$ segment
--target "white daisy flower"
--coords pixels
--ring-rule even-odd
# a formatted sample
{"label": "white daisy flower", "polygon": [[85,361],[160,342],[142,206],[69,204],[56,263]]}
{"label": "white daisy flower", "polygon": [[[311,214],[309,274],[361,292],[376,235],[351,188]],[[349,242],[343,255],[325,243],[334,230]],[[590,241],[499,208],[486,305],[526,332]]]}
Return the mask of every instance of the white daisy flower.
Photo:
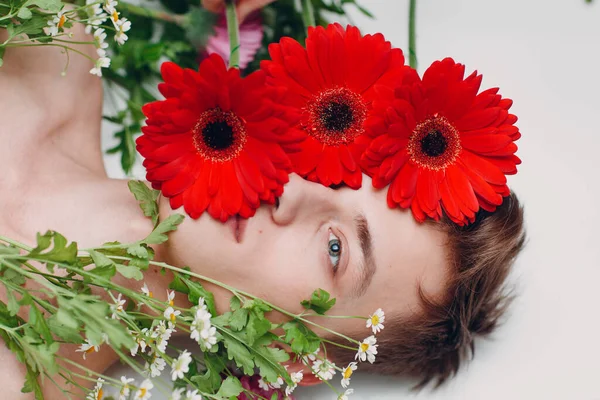
{"label": "white daisy flower", "polygon": [[104,0],[104,3],[102,8],[109,14],[111,14],[115,11],[118,4],[118,1],[114,0]]}
{"label": "white daisy flower", "polygon": [[85,343],[81,344],[79,348],[75,351],[84,353],[82,355],[84,360],[86,359],[86,355],[93,352],[98,352],[100,346],[98,345],[94,345],[90,343],[89,339],[86,339]]}
{"label": "white daisy flower", "polygon": [[376,338],[374,336],[370,336],[365,339],[359,344],[358,351],[354,359],[359,359],[364,362],[368,360],[371,364],[374,363],[377,352]]}
{"label": "white daisy flower", "polygon": [[280,389],[284,382],[283,378],[280,375],[275,382],[270,382],[269,384],[270,388],[276,389]]}
{"label": "white daisy flower", "polygon": [[205,330],[209,330],[211,327],[211,315],[205,308],[201,308],[196,310],[195,316],[190,328],[191,329],[190,338],[200,343],[201,337],[201,332]]}
{"label": "white daisy flower", "polygon": [[324,381],[332,379],[336,372],[335,369],[335,365],[327,360],[315,360],[312,366],[313,373],[320,379]]}
{"label": "white daisy flower", "polygon": [[108,47],[108,43],[105,42],[107,35],[104,28],[96,29],[93,35],[96,48],[99,49],[105,49]]}
{"label": "white daisy flower", "polygon": [[186,400],[203,400],[202,396],[200,394],[199,395],[197,390],[192,390],[194,391],[189,390],[186,392],[185,399]]}
{"label": "white daisy flower", "polygon": [[122,18],[115,23],[116,35],[115,33],[114,39],[119,45],[123,45],[128,39],[128,37],[125,32],[129,31],[131,28],[131,22],[126,19],[127,18]]}
{"label": "white daisy flower", "polygon": [[266,391],[270,390],[270,388],[268,384],[262,379],[262,376],[258,381],[259,388]]}
{"label": "white daisy flower", "polygon": [[316,360],[318,355],[320,351],[320,348],[317,348],[313,353],[307,354],[301,357],[302,362],[306,365],[309,365]]}
{"label": "white daisy flower", "polygon": [[171,372],[172,380],[174,381],[178,379],[183,379],[185,373],[189,372],[189,365],[192,361],[191,353],[186,350],[185,349],[173,363]]}
{"label": "white daisy flower", "polygon": [[347,389],[343,394],[338,397],[338,400],[349,400],[348,397],[349,396],[352,394],[353,394],[354,390],[352,389]]}
{"label": "white daisy flower", "polygon": [[119,394],[118,400],[127,400],[130,394],[131,388],[131,387],[130,383],[134,381],[134,379],[132,378],[126,378],[125,376],[121,376],[121,383],[122,385]]}
{"label": "white daisy flower", "polygon": [[98,378],[96,382],[95,388],[86,396],[86,400],[101,400],[103,397],[103,391],[102,387],[105,380],[101,378]]}
{"label": "white daisy flower", "polygon": [[204,348],[209,351],[217,342],[216,333],[216,329],[213,325],[210,328],[200,331],[200,340],[199,342],[202,348]]}
{"label": "white daisy flower", "polygon": [[165,360],[154,353],[149,354],[152,355],[152,361],[150,365],[147,361],[145,364],[145,372],[150,374],[150,377],[157,377],[161,375],[166,365]]}
{"label": "white daisy flower", "polygon": [[[96,60],[94,67],[90,70],[90,74],[97,75],[98,77],[102,77],[102,68],[108,68],[110,65],[111,60],[108,58],[102,55],[102,53],[99,53],[100,57]],[[117,314],[113,313],[113,317]],[[97,50],[101,50],[103,49],[99,49]]]}
{"label": "white daisy flower", "polygon": [[179,389],[174,390],[169,398],[169,400],[181,400],[182,398],[183,393],[185,390],[185,388],[177,388]]}
{"label": "white daisy flower", "polygon": [[303,378],[303,372],[301,371],[297,371],[299,372],[294,372],[290,374],[290,377],[293,383],[293,385],[288,385],[285,390],[285,392],[286,396],[290,396],[290,395],[295,389],[302,380]]}
{"label": "white daisy flower", "polygon": [[143,381],[141,385],[136,392],[134,398],[134,400],[148,400],[151,396],[150,390],[154,387],[153,386],[152,382],[148,379],[147,379]]}
{"label": "white daisy flower", "polygon": [[168,342],[171,337],[172,333],[176,331],[173,324],[170,322],[168,322],[168,327],[165,321],[160,321],[154,329],[153,333],[153,337],[157,338],[156,343],[157,341],[157,346],[158,350],[164,353],[166,349]]}
{"label": "white daisy flower", "polygon": [[[110,306],[112,313],[112,319],[117,319],[118,317],[118,313],[120,313],[124,312],[124,306],[127,300],[123,299],[122,300],[122,295],[123,294],[119,293],[117,299],[115,299],[115,303]],[[102,54],[98,54],[100,55],[100,59],[104,58],[105,53],[103,50]],[[110,65],[110,61],[109,59],[109,63]]]}
{"label": "white daisy flower", "polygon": [[149,289],[146,283],[144,283],[143,287],[141,289],[142,293],[147,296],[151,298],[153,298],[153,292],[149,290]]}
{"label": "white daisy flower", "polygon": [[357,368],[357,363],[355,362],[350,362],[348,366],[342,370],[342,377],[341,384],[343,388],[347,388],[350,382],[350,379],[353,373]]}
{"label": "white daisy flower", "polygon": [[176,291],[168,291],[167,289],[168,301],[169,306],[174,306],[175,292]]}
{"label": "white daisy flower", "polygon": [[164,312],[164,318],[171,321],[171,322],[175,323],[177,316],[178,316],[182,313],[178,310],[174,310],[173,307],[169,306]]}
{"label": "white daisy flower", "polygon": [[84,9],[87,15],[85,33],[90,34],[93,29],[101,24],[106,21],[107,15],[103,13],[102,9],[100,5],[96,0],[86,0],[86,6]]}
{"label": "white daisy flower", "polygon": [[47,24],[50,28],[49,29],[49,34],[50,36],[54,36],[58,35],[59,31],[62,30],[68,18],[64,15],[65,11],[64,9],[60,11],[54,17],[52,21],[48,21]]}
{"label": "white daisy flower", "polygon": [[[148,332],[149,332],[148,328],[143,328],[140,333],[139,335],[135,334],[135,339],[136,343],[130,350],[130,352],[132,356],[136,356],[139,348],[142,353],[145,352],[148,342],[150,338],[148,338]],[[134,335],[134,333],[131,334]]]}
{"label": "white daisy flower", "polygon": [[370,315],[368,320],[366,322],[366,327],[368,328],[372,328],[373,334],[376,334],[381,331],[384,327],[385,315],[381,308],[378,308],[375,312],[374,314]]}

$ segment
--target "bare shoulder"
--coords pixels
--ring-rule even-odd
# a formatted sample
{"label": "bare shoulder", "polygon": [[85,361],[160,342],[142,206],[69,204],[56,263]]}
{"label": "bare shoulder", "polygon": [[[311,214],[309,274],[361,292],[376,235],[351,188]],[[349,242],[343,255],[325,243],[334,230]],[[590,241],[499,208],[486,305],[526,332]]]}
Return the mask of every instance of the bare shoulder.
{"label": "bare shoulder", "polygon": [[[102,93],[101,79],[88,73],[94,64],[90,59],[67,49],[57,46],[19,47],[8,47],[3,58],[4,62],[0,70],[0,107],[5,111],[10,110],[10,113],[3,113],[3,118],[20,115],[27,113],[33,120],[37,117],[46,121],[62,121],[84,105],[94,101],[101,105]],[[70,41],[93,41],[92,37],[84,32],[84,27],[80,24],[75,24],[71,30],[73,36]],[[95,60],[96,56],[94,45],[70,45],[70,46]],[[0,40],[4,41],[8,35],[5,29],[0,29]]]}

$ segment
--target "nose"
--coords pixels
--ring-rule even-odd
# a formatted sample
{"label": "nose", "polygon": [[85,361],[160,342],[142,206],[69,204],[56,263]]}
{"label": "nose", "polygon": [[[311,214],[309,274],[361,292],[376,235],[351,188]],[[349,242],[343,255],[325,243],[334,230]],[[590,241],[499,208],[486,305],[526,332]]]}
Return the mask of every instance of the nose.
{"label": "nose", "polygon": [[287,225],[299,220],[328,214],[335,210],[335,203],[336,195],[335,190],[326,187],[321,184],[308,181],[295,174],[291,174],[289,182],[285,185],[283,194],[279,199],[279,206],[273,208],[272,215],[273,221],[278,225]]}

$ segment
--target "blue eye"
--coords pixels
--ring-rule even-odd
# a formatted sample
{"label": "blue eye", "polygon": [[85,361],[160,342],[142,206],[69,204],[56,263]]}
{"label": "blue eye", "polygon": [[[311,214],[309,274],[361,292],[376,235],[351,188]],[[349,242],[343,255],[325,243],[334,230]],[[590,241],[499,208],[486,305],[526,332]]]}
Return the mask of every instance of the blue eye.
{"label": "blue eye", "polygon": [[337,270],[341,258],[342,250],[342,244],[341,240],[330,231],[329,235],[328,248],[328,252],[334,272]]}

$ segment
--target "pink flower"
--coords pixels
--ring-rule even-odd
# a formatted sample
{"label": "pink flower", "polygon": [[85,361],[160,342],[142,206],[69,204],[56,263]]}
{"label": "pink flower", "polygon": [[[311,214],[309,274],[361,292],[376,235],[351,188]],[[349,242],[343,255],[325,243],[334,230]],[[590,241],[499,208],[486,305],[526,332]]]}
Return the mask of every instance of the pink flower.
{"label": "pink flower", "polygon": [[[253,60],[255,55],[262,44],[263,34],[262,19],[258,13],[254,13],[244,20],[240,25],[240,59],[239,68],[243,69]],[[210,54],[216,53],[222,57],[226,62],[229,60],[230,50],[228,34],[226,20],[224,15],[222,15],[214,28],[216,35],[209,37],[206,47],[206,51]]]}
{"label": "pink flower", "polygon": [[[251,376],[253,377],[245,376],[241,377],[240,380],[243,387],[249,392],[263,397],[269,399],[276,393],[277,395],[277,400],[282,400],[285,398],[284,389],[274,389],[264,390],[260,388],[259,381],[262,378],[258,375]],[[238,400],[253,400],[256,398],[247,393],[243,392],[238,396]],[[294,400],[294,396],[288,396],[289,400]]]}

